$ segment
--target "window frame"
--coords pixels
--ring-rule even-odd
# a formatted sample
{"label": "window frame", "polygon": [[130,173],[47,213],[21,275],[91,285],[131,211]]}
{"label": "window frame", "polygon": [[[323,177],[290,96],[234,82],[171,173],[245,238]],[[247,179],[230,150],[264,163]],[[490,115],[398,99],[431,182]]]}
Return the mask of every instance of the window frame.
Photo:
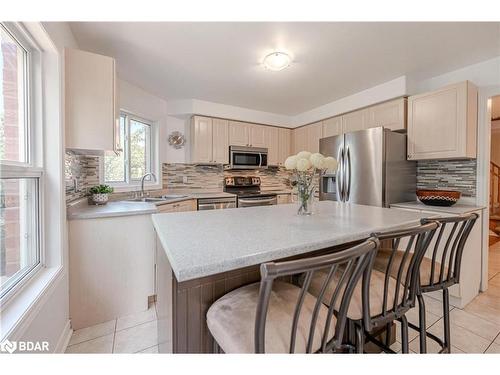
{"label": "window frame", "polygon": [[0,22],[1,26],[25,52],[23,69],[24,77],[24,140],[25,144],[24,151],[25,161],[0,160],[0,179],[15,179],[32,178],[36,180],[34,210],[30,213],[34,214],[31,220],[34,224],[33,237],[37,262],[22,272],[16,277],[16,281],[7,289],[0,293],[0,305],[4,306],[37,274],[46,267],[46,258],[43,235],[44,231],[44,176],[42,146],[41,142],[43,121],[41,116],[37,113],[42,107],[40,91],[41,85],[41,75],[36,74],[42,71],[41,50],[21,24],[9,22]]}
{"label": "window frame", "polygon": [[136,121],[149,126],[149,137],[150,141],[146,143],[146,154],[150,156],[146,158],[146,170],[149,163],[149,170],[145,173],[153,173],[156,177],[156,181],[148,177],[145,181],[144,186],[145,190],[161,189],[161,177],[159,174],[159,167],[158,142],[159,134],[157,122],[145,118],[129,111],[121,109],[120,112],[120,119],[125,116],[125,135],[124,144],[125,162],[124,166],[125,172],[125,181],[114,182],[106,180],[105,173],[104,157],[101,158],[100,167],[100,183],[106,184],[113,187],[118,192],[124,192],[136,190],[141,184],[141,179],[131,179],[131,167],[130,162],[131,156],[130,151],[130,121]]}

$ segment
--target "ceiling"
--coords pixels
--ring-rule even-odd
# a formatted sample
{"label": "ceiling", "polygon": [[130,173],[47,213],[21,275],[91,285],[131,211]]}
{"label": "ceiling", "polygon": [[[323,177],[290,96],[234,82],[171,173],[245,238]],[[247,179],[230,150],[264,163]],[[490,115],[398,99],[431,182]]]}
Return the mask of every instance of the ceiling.
{"label": "ceiling", "polygon": [[[80,48],[116,57],[118,76],[164,99],[198,99],[286,115],[295,115],[354,93],[404,75],[420,78],[433,76],[500,55],[500,23],[220,23],[190,23],[79,22],[69,23]],[[274,50],[286,51],[293,56],[293,65],[280,72],[266,71],[260,63],[263,57]]]}

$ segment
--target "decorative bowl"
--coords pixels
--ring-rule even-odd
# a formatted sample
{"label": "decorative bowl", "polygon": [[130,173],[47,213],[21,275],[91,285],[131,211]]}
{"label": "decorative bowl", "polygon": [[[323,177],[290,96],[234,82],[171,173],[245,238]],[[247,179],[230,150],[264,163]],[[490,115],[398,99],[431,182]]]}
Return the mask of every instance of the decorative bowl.
{"label": "decorative bowl", "polygon": [[452,206],[460,199],[461,193],[457,191],[439,190],[417,190],[416,194],[418,199],[423,203],[427,205],[436,206]]}

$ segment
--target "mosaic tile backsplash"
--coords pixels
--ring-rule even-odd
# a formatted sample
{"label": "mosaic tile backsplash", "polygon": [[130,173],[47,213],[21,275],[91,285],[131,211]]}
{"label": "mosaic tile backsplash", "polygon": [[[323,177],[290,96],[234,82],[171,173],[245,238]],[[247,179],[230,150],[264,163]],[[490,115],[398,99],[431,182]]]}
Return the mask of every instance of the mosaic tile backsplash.
{"label": "mosaic tile backsplash", "polygon": [[[163,189],[175,190],[212,191],[223,191],[223,178],[227,175],[255,175],[260,176],[263,190],[290,190],[290,183],[291,173],[281,168],[271,168],[259,171],[225,171],[222,165],[200,165],[176,163],[163,163],[162,168],[162,181]],[[464,197],[476,197],[476,160],[434,160],[432,161],[419,161],[417,165],[417,188],[422,189],[447,189],[460,191]],[[66,202],[69,203],[86,195],[88,188],[99,183],[99,157],[77,155],[67,152],[65,159],[66,191]],[[113,194],[112,199],[125,199],[130,193]]]}
{"label": "mosaic tile backsplash", "polygon": [[290,173],[282,168],[272,168],[258,171],[254,170],[250,171],[225,171],[222,165],[213,165],[175,164],[165,163],[163,166],[163,189],[212,190],[217,190],[222,191],[223,187],[223,178],[228,175],[259,176],[261,179],[261,189],[266,190],[281,190],[290,189]]}
{"label": "mosaic tile backsplash", "polygon": [[463,197],[476,197],[476,175],[477,165],[476,160],[433,160],[429,161],[417,161],[417,189],[431,189],[456,190],[461,192]]}
{"label": "mosaic tile backsplash", "polygon": [[99,156],[92,156],[76,155],[66,151],[65,158],[65,168],[66,202],[68,203],[83,197],[87,194],[87,190],[91,187],[99,184]]}

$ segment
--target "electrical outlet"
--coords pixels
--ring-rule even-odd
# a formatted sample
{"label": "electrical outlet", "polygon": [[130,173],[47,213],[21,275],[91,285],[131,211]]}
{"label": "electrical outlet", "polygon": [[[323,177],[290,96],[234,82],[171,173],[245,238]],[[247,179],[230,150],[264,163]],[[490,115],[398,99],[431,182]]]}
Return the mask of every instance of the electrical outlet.
{"label": "electrical outlet", "polygon": [[188,177],[187,176],[183,176],[182,180],[184,184],[187,184],[188,182]]}

